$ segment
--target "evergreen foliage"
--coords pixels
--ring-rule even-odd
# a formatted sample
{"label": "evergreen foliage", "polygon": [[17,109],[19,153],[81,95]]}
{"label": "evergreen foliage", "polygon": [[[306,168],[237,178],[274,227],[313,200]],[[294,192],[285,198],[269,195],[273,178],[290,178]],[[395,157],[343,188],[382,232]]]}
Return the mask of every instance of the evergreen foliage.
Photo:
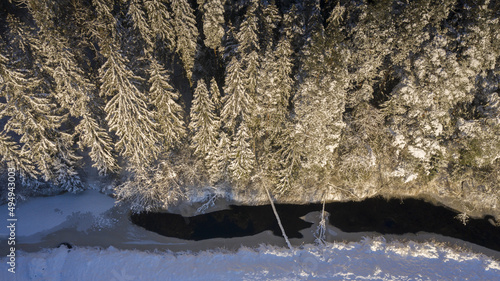
{"label": "evergreen foliage", "polygon": [[24,0],[2,3],[0,37],[0,155],[5,167],[16,167],[22,175],[22,181],[35,183],[26,190],[49,186],[55,190],[77,191],[84,185],[82,176],[91,165],[103,176],[115,181],[118,199],[132,202],[134,210],[164,208],[207,184],[235,194],[263,194],[263,186],[279,201],[301,198],[357,199],[379,194],[402,196],[429,194],[437,198],[461,198],[476,208],[478,202],[498,207],[500,172],[500,102],[499,94],[500,18],[498,1],[483,0],[409,1],[300,1],[248,0],[235,2],[218,0],[136,0],[126,1],[104,0],[79,1]]}
{"label": "evergreen foliage", "polygon": [[192,145],[194,149],[194,153],[198,156],[203,159],[207,156],[208,152],[215,149],[216,141],[219,132],[220,126],[217,116],[215,114],[215,106],[210,96],[204,80],[199,80],[195,89],[191,112],[191,121],[189,126],[193,134],[192,141]]}
{"label": "evergreen foliage", "polygon": [[148,108],[146,97],[137,87],[134,83],[134,79],[138,79],[126,65],[126,60],[122,55],[110,47],[106,52],[107,60],[99,70],[101,78],[100,96],[111,97],[104,109],[106,112],[106,118],[110,130],[115,132],[118,137],[115,147],[120,153],[129,160],[129,168],[139,168],[155,159],[160,150],[157,144],[159,140],[159,135],[157,129],[158,125],[154,118],[154,114]]}
{"label": "evergreen foliage", "polygon": [[203,27],[205,38],[204,42],[206,46],[212,49],[216,52],[221,47],[222,39],[224,35],[224,6],[222,0],[209,0],[204,3],[203,20]]}
{"label": "evergreen foliage", "polygon": [[169,150],[179,144],[186,133],[183,117],[184,113],[182,107],[175,101],[179,99],[179,95],[175,89],[169,84],[168,79],[167,72],[156,60],[152,60],[150,67],[150,77],[149,81],[150,87],[149,92],[149,96],[154,109],[153,114],[154,119],[158,124],[158,130],[163,141],[161,143],[161,149]]}
{"label": "evergreen foliage", "polygon": [[198,30],[196,26],[196,19],[192,8],[187,0],[171,0],[171,6],[174,16],[173,25],[176,35],[176,51],[179,55],[183,63],[188,79],[191,81],[192,73],[197,46],[198,35]]}

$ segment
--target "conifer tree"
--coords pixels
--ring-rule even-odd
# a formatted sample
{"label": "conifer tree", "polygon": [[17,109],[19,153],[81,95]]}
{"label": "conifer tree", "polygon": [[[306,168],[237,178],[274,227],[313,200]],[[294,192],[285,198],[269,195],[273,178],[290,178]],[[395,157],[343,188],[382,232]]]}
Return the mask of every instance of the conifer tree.
{"label": "conifer tree", "polygon": [[259,67],[259,49],[260,51],[258,36],[258,21],[256,13],[258,2],[257,0],[252,0],[246,11],[245,17],[236,36],[236,38],[239,44],[238,49],[238,53],[241,59],[241,67],[243,70],[242,77],[245,91],[252,97],[255,99],[257,98],[257,86]]}
{"label": "conifer tree", "polygon": [[[146,52],[150,52],[153,46],[152,35],[151,30],[152,32],[152,27],[149,26],[146,16],[142,9],[141,0],[132,0],[129,4],[128,14],[131,18],[133,23],[134,28],[138,31],[145,43],[145,48]],[[152,15],[149,17],[154,17],[158,15]]]}
{"label": "conifer tree", "polygon": [[231,132],[235,132],[236,126],[244,120],[247,121],[252,113],[255,105],[253,98],[245,89],[243,85],[243,73],[239,62],[237,58],[233,57],[227,68],[226,81],[224,88],[225,95],[223,99],[223,107],[221,113],[221,117],[225,128]]}
{"label": "conifer tree", "polygon": [[345,124],[342,117],[345,107],[346,92],[344,87],[345,71],[341,66],[334,65],[331,57],[333,53],[326,43],[323,26],[317,25],[317,29],[304,52],[304,59],[300,76],[301,82],[297,93],[294,98],[296,127],[294,135],[305,158],[302,164],[304,168],[318,171],[328,167],[334,167],[335,153],[340,141]]}
{"label": "conifer tree", "polygon": [[265,126],[276,133],[279,131],[287,117],[287,109],[294,81],[291,77],[292,71],[291,54],[292,52],[290,44],[287,38],[283,37],[269,57],[266,57],[265,66],[262,70],[269,69],[261,80],[265,81],[264,88],[262,92],[264,96],[263,103],[265,120],[269,120],[269,125]]}
{"label": "conifer tree", "polygon": [[238,48],[238,43],[236,37],[236,33],[235,28],[232,23],[233,22],[229,22],[227,27],[227,31],[223,37],[224,55],[223,57],[226,64],[235,56],[238,56],[237,52]]}
{"label": "conifer tree", "polygon": [[315,35],[321,32],[324,32],[323,19],[321,12],[320,0],[306,0],[303,4],[303,11],[305,18],[304,24],[305,24],[304,30],[304,34],[305,40],[311,42],[311,41]]}
{"label": "conifer tree", "polygon": [[261,42],[262,40],[261,46],[264,50],[268,50],[270,51],[275,38],[276,33],[277,24],[280,19],[279,13],[274,0],[271,0],[264,4],[260,5],[261,9],[261,14],[260,12],[259,20],[261,28]]}
{"label": "conifer tree", "polygon": [[277,142],[281,149],[274,153],[273,158],[279,158],[277,170],[274,175],[278,180],[275,186],[274,191],[279,194],[283,194],[292,189],[294,181],[297,179],[302,162],[300,158],[305,157],[304,150],[301,146],[302,144],[296,141],[299,137],[295,136],[295,127],[293,123],[287,121],[286,126]]}
{"label": "conifer tree", "polygon": [[163,140],[162,145],[165,150],[167,150],[179,144],[186,133],[186,131],[183,119],[183,109],[176,101],[179,97],[178,92],[169,84],[167,72],[154,58],[151,62],[149,73],[150,77],[148,83],[150,84],[149,95],[155,110],[154,111],[154,118],[158,124],[158,129]]}
{"label": "conifer tree", "polygon": [[303,45],[303,41],[305,40],[304,36],[305,30],[304,31],[305,25],[305,20],[303,14],[297,8],[296,4],[293,4],[289,11],[283,15],[282,25],[281,32],[281,36],[285,35],[290,42],[293,51],[292,55],[295,57],[299,53],[300,49]]}
{"label": "conifer tree", "polygon": [[[10,117],[4,128],[5,133],[11,131],[20,136],[21,150],[42,176],[44,181],[66,188],[65,181],[71,182],[71,191],[79,190],[82,186],[78,175],[70,170],[78,165],[79,156],[77,157],[73,148],[73,137],[61,129],[62,124],[67,120],[66,114],[70,111],[76,114],[81,111],[85,96],[80,91],[81,74],[75,66],[71,56],[67,53],[53,54],[61,46],[58,33],[50,34],[50,28],[53,24],[50,20],[51,12],[41,15],[39,11],[33,11],[35,3],[29,1],[25,3],[36,20],[39,28],[38,34],[34,34],[29,28],[17,21],[10,21],[10,31],[14,33],[20,31],[25,38],[11,43],[20,44],[21,48],[11,53],[18,59],[11,67],[23,69],[24,83],[18,84],[21,80],[13,83],[9,89],[7,105],[2,113]],[[65,104],[62,96],[57,96],[57,90],[68,90],[68,95],[72,95],[77,100]],[[66,85],[69,89],[60,89],[60,84],[73,83],[77,85]],[[61,101],[63,106],[60,110],[56,101]],[[11,77],[10,81],[14,82],[15,78]],[[12,34],[13,36],[19,38],[16,34]]]}
{"label": "conifer tree", "polygon": [[119,39],[117,30],[118,24],[117,20],[112,13],[114,1],[112,0],[92,0],[92,4],[95,8],[97,16],[95,24],[91,26],[91,33],[101,42],[108,42],[109,43]]}
{"label": "conifer tree", "polygon": [[192,106],[190,116],[191,114],[191,122],[189,126],[194,135],[192,138],[192,146],[195,151],[194,153],[200,158],[205,159],[209,151],[215,151],[216,142],[220,125],[218,119],[214,113],[215,112],[215,108],[205,83],[203,79],[198,81],[194,94]]}
{"label": "conifer tree", "polygon": [[[0,119],[5,118],[8,111],[12,111],[9,107],[15,106],[15,103],[11,102],[23,94],[23,84],[28,82],[21,73],[8,69],[8,59],[0,53],[0,96],[5,97],[8,103],[0,104]],[[5,131],[0,132],[0,155],[2,155],[2,162],[6,163],[17,170],[21,171],[21,173],[28,176],[35,177],[36,172],[30,160],[27,156],[26,153],[21,150],[21,146],[17,144],[14,140],[6,134]]]}
{"label": "conifer tree", "polygon": [[154,39],[164,41],[166,46],[171,52],[175,52],[175,31],[172,25],[172,19],[168,10],[166,6],[159,0],[147,0],[143,3],[146,9],[149,25],[151,29],[151,33],[154,35]]}
{"label": "conifer tree", "polygon": [[216,143],[215,149],[209,150],[206,158],[208,169],[209,179],[212,184],[214,184],[222,180],[229,180],[229,174],[228,167],[230,163],[231,159],[231,142],[227,134],[222,130]]}
{"label": "conifer tree", "polygon": [[455,114],[460,116],[457,121],[457,128],[459,133],[455,135],[454,143],[460,143],[461,161],[463,166],[498,169],[500,162],[495,160],[500,159],[500,101],[498,87],[500,79],[500,72],[496,71],[500,56],[500,51],[498,47],[500,43],[500,37],[495,35],[500,27],[499,14],[494,12],[498,10],[500,4],[485,1],[483,5],[476,5],[470,9],[466,15],[456,15],[455,21],[460,23],[459,28],[455,28],[456,35],[460,40],[460,46],[464,52],[460,55],[459,62],[461,66],[466,66],[466,69],[476,74],[474,94],[474,100],[466,106],[475,114],[462,109]]}
{"label": "conifer tree", "polygon": [[407,159],[415,172],[429,175],[436,168],[435,164],[441,165],[447,156],[444,140],[450,138],[453,133],[454,116],[451,114],[458,103],[471,103],[474,97],[471,93],[474,85],[472,72],[467,66],[459,64],[457,56],[448,50],[450,42],[446,37],[438,35],[425,46],[425,51],[419,56],[411,70],[397,86],[385,109],[390,117],[391,123],[390,128],[401,141],[397,145],[407,149],[412,159]]}
{"label": "conifer tree", "polygon": [[90,112],[85,112],[81,117],[80,123],[76,126],[75,131],[80,134],[80,138],[79,145],[82,150],[86,147],[90,148],[89,155],[94,163],[92,166],[98,170],[100,174],[104,175],[110,172],[116,172],[119,168],[115,156],[113,153],[113,145],[111,137],[108,134],[99,124]]}
{"label": "conifer tree", "polygon": [[[40,28],[41,39],[43,48],[39,48],[40,56],[46,58],[44,63],[46,72],[52,77],[55,85],[49,87],[53,92],[60,106],[68,111],[70,115],[80,119],[80,123],[76,125],[75,132],[80,134],[80,147],[91,147],[90,156],[100,173],[105,173],[109,171],[115,171],[118,167],[111,151],[111,140],[105,131],[97,123],[91,113],[89,106],[93,97],[94,87],[86,77],[76,61],[75,55],[70,52],[68,40],[62,36],[55,27],[54,19],[56,6],[47,6],[35,1],[28,1],[27,5]],[[67,152],[59,153],[63,160],[58,160],[56,169],[60,172],[58,181],[63,183],[63,179],[67,179],[67,183],[63,187],[71,187],[75,182],[76,173],[73,167],[77,158],[72,150],[73,137],[58,136],[59,148]],[[67,171],[62,170],[64,164],[68,166]],[[63,140],[68,140],[67,144],[59,143]]]}
{"label": "conifer tree", "polygon": [[203,27],[205,38],[204,42],[206,46],[212,49],[216,52],[221,47],[222,39],[224,35],[224,5],[222,0],[207,0],[203,6]]}
{"label": "conifer tree", "polygon": [[105,107],[106,117],[110,130],[115,132],[119,139],[114,146],[120,151],[121,155],[127,157],[130,163],[129,168],[139,168],[155,159],[159,151],[157,144],[159,137],[156,129],[158,125],[155,123],[153,113],[149,111],[144,94],[134,85],[133,80],[138,79],[126,65],[126,59],[111,46],[107,46],[103,51],[107,59],[99,70],[101,83],[100,92],[101,96],[111,97]]}
{"label": "conifer tree", "polygon": [[[35,85],[41,83],[33,79],[25,80],[24,79],[5,86],[9,87],[1,91],[7,100],[6,104],[2,106],[1,117],[10,117],[4,127],[4,132],[13,132],[20,136],[20,143],[22,143],[20,154],[25,155],[28,160],[27,164],[33,163],[45,181],[50,181],[55,182],[57,178],[55,161],[61,161],[55,157],[59,152],[57,142],[60,137],[65,136],[57,131],[61,123],[61,117],[54,114],[55,109],[55,105],[42,95],[37,95],[32,92],[37,90]],[[30,171],[29,167],[25,170]]]}
{"label": "conifer tree", "polygon": [[250,144],[250,140],[249,129],[244,121],[240,126],[232,143],[231,148],[231,163],[229,169],[231,172],[231,178],[234,183],[239,187],[244,187],[249,182],[251,174],[254,169],[255,165],[255,155],[252,150]]}
{"label": "conifer tree", "polygon": [[220,91],[218,86],[217,83],[213,77],[210,82],[210,95],[214,105],[215,111],[216,116],[219,116],[222,104]]}
{"label": "conifer tree", "polygon": [[[346,10],[345,6],[337,5],[332,12],[328,20],[328,25],[327,35],[337,44],[348,44],[348,49],[350,53],[348,64],[350,71],[349,79],[352,88],[350,92],[347,100],[349,107],[355,107],[361,103],[370,101],[373,97],[375,84],[392,73],[384,65],[384,61],[391,52],[391,44],[390,38],[393,37],[394,31],[391,9],[392,1],[380,1],[373,5],[362,5],[359,9],[360,16],[358,23],[353,29],[346,32],[346,23],[342,24],[342,18],[346,16],[350,10]],[[343,37],[347,35],[353,38],[348,42],[344,42]],[[387,20],[379,21],[380,17]]]}
{"label": "conifer tree", "polygon": [[176,51],[179,55],[186,71],[187,78],[191,81],[193,67],[197,48],[198,32],[196,25],[196,21],[193,10],[187,0],[172,0],[171,5],[174,16],[173,24],[176,35]]}

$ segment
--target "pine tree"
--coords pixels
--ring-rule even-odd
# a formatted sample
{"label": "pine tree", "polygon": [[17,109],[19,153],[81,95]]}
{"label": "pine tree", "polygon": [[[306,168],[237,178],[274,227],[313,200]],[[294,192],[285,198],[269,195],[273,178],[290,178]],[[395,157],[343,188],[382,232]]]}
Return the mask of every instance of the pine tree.
{"label": "pine tree", "polygon": [[193,67],[197,48],[198,32],[196,25],[196,21],[193,10],[187,0],[173,0],[171,4],[174,16],[174,20],[173,24],[177,39],[176,42],[176,51],[179,55],[186,71],[187,78],[191,81]]}
{"label": "pine tree", "polygon": [[121,155],[128,158],[130,163],[129,168],[133,169],[142,167],[146,164],[155,159],[159,151],[157,144],[159,137],[156,129],[158,125],[154,121],[154,115],[148,108],[144,94],[134,85],[133,80],[138,78],[127,68],[125,58],[109,45],[103,52],[107,58],[106,62],[103,64],[99,70],[101,82],[100,93],[101,96],[112,97],[107,103],[105,109],[107,115],[106,117],[110,130],[115,132],[119,139],[114,146],[120,151]]}
{"label": "pine tree", "polygon": [[168,82],[167,71],[155,60],[152,59],[149,72],[150,77],[148,83],[150,84],[149,95],[155,110],[154,111],[154,118],[158,123],[159,127],[158,129],[163,140],[163,149],[167,150],[179,144],[186,133],[186,131],[183,119],[183,109],[176,101],[180,96]]}
{"label": "pine tree", "polygon": [[194,153],[200,158],[205,159],[209,151],[215,151],[216,142],[220,128],[220,125],[218,119],[214,113],[215,109],[214,104],[211,99],[204,80],[199,80],[195,91],[190,116],[191,114],[191,122],[189,126],[194,135],[192,139],[192,146],[195,151]]}
{"label": "pine tree", "polygon": [[204,3],[203,8],[203,27],[205,38],[204,42],[206,46],[212,49],[216,52],[221,48],[222,39],[224,35],[224,6],[222,0],[209,0]]}

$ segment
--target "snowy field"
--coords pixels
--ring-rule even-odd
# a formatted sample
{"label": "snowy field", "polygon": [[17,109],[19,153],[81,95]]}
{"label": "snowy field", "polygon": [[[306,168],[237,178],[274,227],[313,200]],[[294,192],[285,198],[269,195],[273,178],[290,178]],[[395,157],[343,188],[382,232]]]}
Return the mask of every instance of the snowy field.
{"label": "snowy field", "polygon": [[[68,194],[52,197],[36,198],[20,204],[17,211],[18,225],[16,232],[16,274],[10,273],[6,254],[2,254],[0,269],[0,280],[230,280],[462,280],[500,280],[500,262],[495,258],[456,244],[432,241],[416,242],[420,236],[407,235],[399,241],[365,233],[357,236],[350,236],[329,225],[327,233],[328,244],[315,247],[313,233],[317,224],[303,231],[304,239],[292,239],[293,251],[284,247],[283,239],[266,232],[251,237],[189,241],[159,236],[134,225],[127,219],[127,212],[114,205],[114,200],[95,191],[87,191],[79,195]],[[3,227],[0,231],[0,249],[7,254],[7,231]],[[71,243],[76,246],[69,250],[64,246],[56,247],[63,242]],[[312,222],[317,214],[311,213],[305,219]]]}

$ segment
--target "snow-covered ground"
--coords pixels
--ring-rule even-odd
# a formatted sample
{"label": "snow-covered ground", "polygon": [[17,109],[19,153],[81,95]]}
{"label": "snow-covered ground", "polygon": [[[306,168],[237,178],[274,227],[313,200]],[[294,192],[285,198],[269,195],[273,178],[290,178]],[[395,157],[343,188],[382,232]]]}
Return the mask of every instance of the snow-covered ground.
{"label": "snow-covered ground", "polygon": [[[469,249],[477,249],[468,244],[435,242],[440,241],[453,241],[433,235],[428,240],[428,234],[408,235],[396,238],[389,236],[385,238],[369,233],[347,234],[329,225],[327,231],[327,243],[324,247],[312,244],[314,238],[313,234],[318,222],[318,213],[311,213],[304,218],[316,224],[302,232],[305,238],[291,240],[295,250],[286,249],[282,238],[274,236],[268,231],[249,237],[192,241],[164,237],[135,226],[129,221],[126,209],[114,205],[114,200],[95,191],[90,190],[78,195],[68,194],[52,197],[32,199],[19,205],[16,214],[18,218],[16,232],[16,274],[9,272],[8,258],[3,254],[0,260],[0,280],[221,280],[348,280],[357,279],[380,280],[500,280],[500,264],[498,254],[486,255]],[[9,233],[4,226],[0,230],[0,248],[4,254],[8,252],[7,238]],[[56,248],[62,242],[71,243],[76,246],[69,250],[63,246]]]}
{"label": "snow-covered ground", "polygon": [[256,249],[241,247],[237,252],[209,251],[194,253],[151,252],[120,250],[111,247],[104,250],[85,248],[75,248],[68,250],[64,247],[32,253],[19,253],[17,273],[13,274],[7,271],[8,266],[3,257],[0,272],[0,280],[114,280],[118,281],[133,280],[353,280],[357,279],[372,280],[500,280],[500,263],[482,255],[467,253],[436,245],[415,243],[387,243],[381,239],[375,240],[367,239],[358,243],[328,243],[324,248],[308,245],[292,251],[285,248],[269,246],[262,246]]}

